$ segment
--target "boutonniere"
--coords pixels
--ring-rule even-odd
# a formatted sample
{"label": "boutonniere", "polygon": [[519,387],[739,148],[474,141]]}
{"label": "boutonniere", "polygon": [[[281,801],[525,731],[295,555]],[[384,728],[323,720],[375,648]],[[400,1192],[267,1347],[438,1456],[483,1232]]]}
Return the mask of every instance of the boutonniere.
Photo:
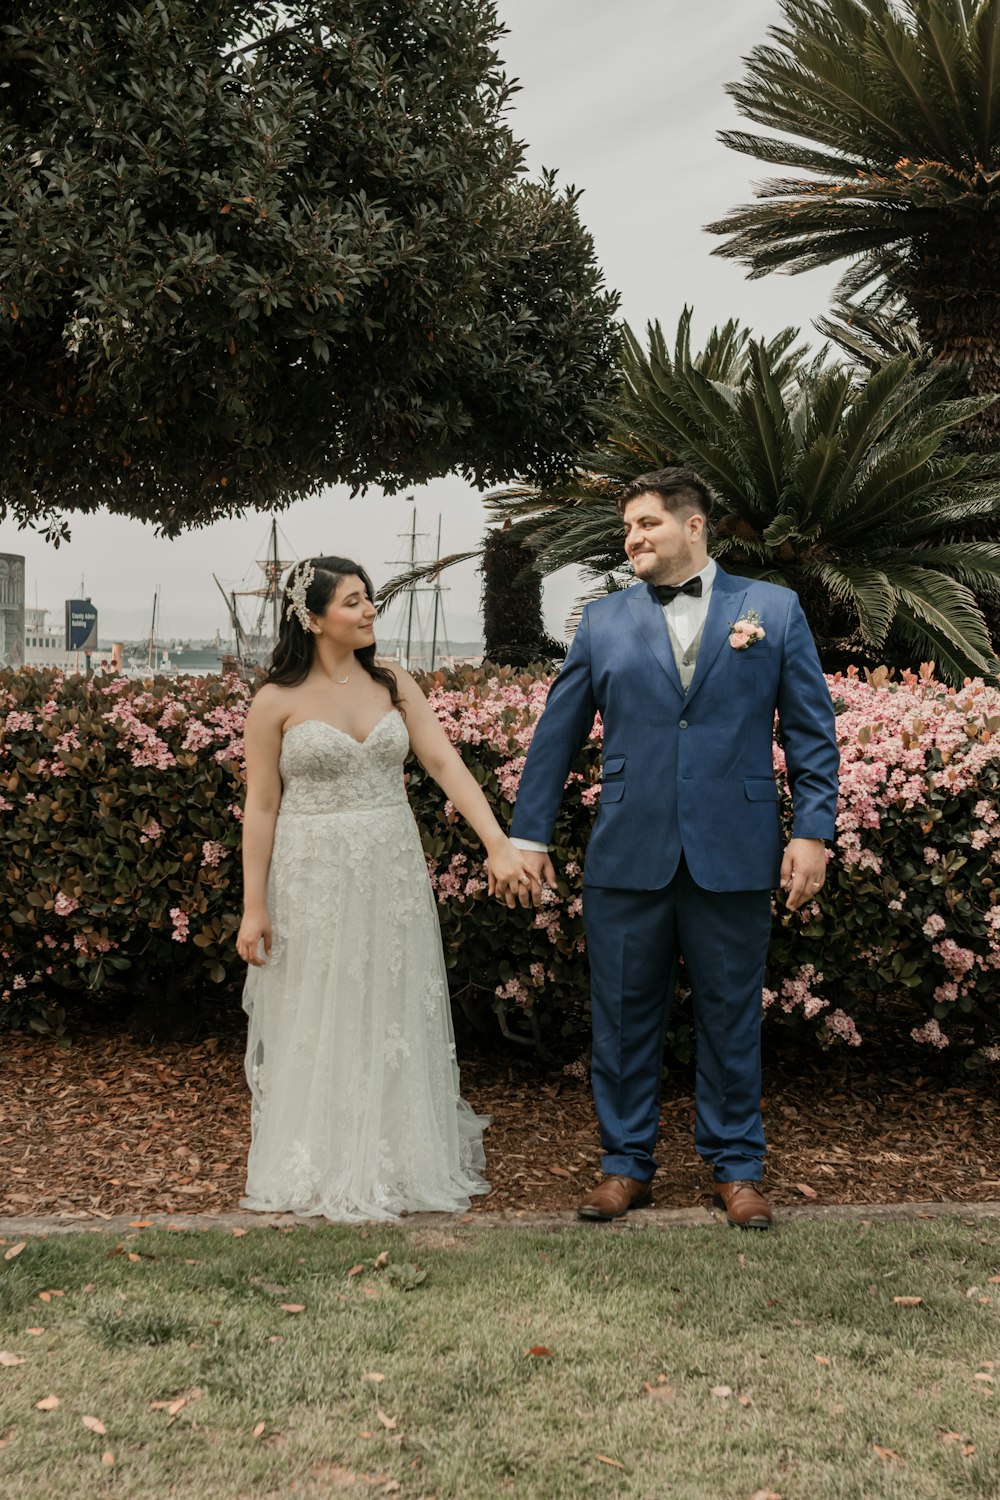
{"label": "boutonniere", "polygon": [[757,641],[764,638],[766,633],[763,627],[760,614],[755,610],[750,609],[734,623],[730,624],[729,645],[736,650],[745,650]]}

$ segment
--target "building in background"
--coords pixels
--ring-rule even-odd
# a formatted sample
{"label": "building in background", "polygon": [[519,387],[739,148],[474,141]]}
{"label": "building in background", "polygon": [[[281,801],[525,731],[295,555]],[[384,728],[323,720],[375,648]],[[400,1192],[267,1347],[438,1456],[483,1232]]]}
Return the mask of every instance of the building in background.
{"label": "building in background", "polygon": [[25,625],[24,556],[0,552],[0,666],[16,667],[23,663]]}
{"label": "building in background", "polygon": [[29,667],[56,667],[67,673],[82,669],[77,664],[78,653],[66,651],[65,629],[46,623],[49,610],[28,607],[25,611],[25,620],[23,664]]}

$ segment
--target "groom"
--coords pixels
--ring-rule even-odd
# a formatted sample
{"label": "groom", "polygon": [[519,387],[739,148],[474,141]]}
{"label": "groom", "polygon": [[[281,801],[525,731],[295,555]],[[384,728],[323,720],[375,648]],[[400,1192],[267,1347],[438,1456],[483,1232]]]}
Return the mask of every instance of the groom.
{"label": "groom", "polygon": [[[528,854],[538,882],[556,883],[548,845],[570,766],[600,711],[604,734],[601,804],[588,848],[584,876],[584,915],[590,965],[593,1036],[592,1079],[606,1177],[578,1206],[582,1218],[607,1220],[651,1202],[663,1042],[681,956],[691,988],[697,1044],[695,1144],[714,1171],[716,1204],[738,1227],[768,1229],[772,1210],[759,1188],[765,1144],[760,1111],[761,991],[771,918],[771,890],[780,883],[789,911],[815,896],[825,879],[825,841],[834,838],[839,758],[831,697],[797,596],[786,588],[726,574],[708,557],[706,542],[712,492],[693,470],[669,468],[635,478],[620,495],[625,551],[638,581],[589,605],[535,730],[520,785],[511,836]],[[783,852],[771,747],[776,709],[794,808],[793,835]]]}

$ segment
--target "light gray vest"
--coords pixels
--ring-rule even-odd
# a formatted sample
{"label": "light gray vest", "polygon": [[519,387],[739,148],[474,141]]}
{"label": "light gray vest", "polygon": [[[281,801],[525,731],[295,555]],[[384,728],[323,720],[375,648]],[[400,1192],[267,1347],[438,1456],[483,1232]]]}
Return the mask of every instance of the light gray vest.
{"label": "light gray vest", "polygon": [[686,694],[693,678],[704,629],[704,621],[686,649],[682,649],[678,637],[664,614],[677,670],[683,690]]}

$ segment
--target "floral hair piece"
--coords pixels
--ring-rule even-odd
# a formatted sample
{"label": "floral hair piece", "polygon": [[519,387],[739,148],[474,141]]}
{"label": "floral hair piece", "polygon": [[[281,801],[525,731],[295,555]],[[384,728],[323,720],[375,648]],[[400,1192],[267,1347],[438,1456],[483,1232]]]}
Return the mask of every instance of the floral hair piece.
{"label": "floral hair piece", "polygon": [[287,586],[288,602],[286,608],[286,617],[290,618],[294,615],[298,620],[304,632],[309,632],[311,628],[310,614],[306,604],[307,591],[315,576],[315,570],[311,562],[307,560],[296,565]]}

